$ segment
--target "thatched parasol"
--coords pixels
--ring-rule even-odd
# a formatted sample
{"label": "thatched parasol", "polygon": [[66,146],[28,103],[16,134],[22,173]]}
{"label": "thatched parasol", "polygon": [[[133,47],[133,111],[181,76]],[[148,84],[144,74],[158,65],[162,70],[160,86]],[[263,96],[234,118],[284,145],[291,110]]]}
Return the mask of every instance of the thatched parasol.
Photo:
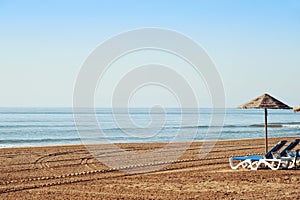
{"label": "thatched parasol", "polygon": [[295,111],[293,112],[299,112],[300,110],[300,105],[296,107],[295,106],[293,110]]}
{"label": "thatched parasol", "polygon": [[267,109],[292,109],[291,107],[287,105],[276,99],[268,94],[264,94],[252,100],[251,101],[239,106],[238,108],[248,109],[249,108],[256,108],[258,109],[263,108],[265,111],[265,148],[267,153],[268,151],[268,141],[267,118],[268,114]]}

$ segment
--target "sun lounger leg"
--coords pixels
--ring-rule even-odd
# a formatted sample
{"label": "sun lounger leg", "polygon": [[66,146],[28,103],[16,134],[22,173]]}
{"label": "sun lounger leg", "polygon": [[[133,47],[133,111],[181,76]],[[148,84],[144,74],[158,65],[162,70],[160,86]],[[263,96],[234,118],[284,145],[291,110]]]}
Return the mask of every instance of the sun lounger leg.
{"label": "sun lounger leg", "polygon": [[229,161],[231,168],[235,170],[239,168],[239,167],[246,168],[251,168],[251,160],[249,159],[243,160],[245,161],[240,162],[236,165],[234,165],[233,160],[233,158],[229,158]]}
{"label": "sun lounger leg", "polygon": [[256,170],[262,165],[263,165],[270,168],[270,169],[274,170],[278,170],[282,164],[281,160],[279,159],[260,159],[257,164],[251,166],[251,170]]}

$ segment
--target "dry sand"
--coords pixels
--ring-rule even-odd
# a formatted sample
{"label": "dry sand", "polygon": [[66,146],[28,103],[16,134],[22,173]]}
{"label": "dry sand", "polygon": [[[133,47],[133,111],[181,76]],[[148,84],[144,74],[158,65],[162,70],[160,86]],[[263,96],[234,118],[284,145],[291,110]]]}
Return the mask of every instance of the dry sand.
{"label": "dry sand", "polygon": [[[260,154],[264,152],[264,140],[258,140],[219,141],[208,155],[204,159],[199,157],[199,153],[202,143],[193,143],[186,152],[172,164],[170,159],[176,150],[176,144],[165,150],[163,155],[159,155],[168,165],[161,163],[155,163],[155,156],[136,162],[136,164],[143,163],[144,166],[134,166],[130,161],[127,167],[130,172],[112,169],[102,164],[90,154],[84,146],[64,146],[0,149],[0,199],[255,199],[300,199],[299,185],[300,181],[300,170],[263,170],[253,171],[244,169],[240,170],[230,170],[228,158],[233,155]],[[119,147],[124,150],[137,153],[152,152],[161,149],[166,145],[159,143],[151,144],[120,144]],[[102,145],[98,155],[105,157],[117,158],[119,152]],[[276,143],[281,139],[269,139],[270,146]],[[149,171],[150,167],[155,167],[155,171]],[[294,139],[288,138],[289,142]]]}

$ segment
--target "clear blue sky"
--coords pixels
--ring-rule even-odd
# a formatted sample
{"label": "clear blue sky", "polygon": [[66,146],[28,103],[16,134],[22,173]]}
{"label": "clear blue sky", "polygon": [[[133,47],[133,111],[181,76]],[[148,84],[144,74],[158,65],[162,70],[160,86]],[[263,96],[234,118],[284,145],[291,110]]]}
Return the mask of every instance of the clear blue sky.
{"label": "clear blue sky", "polygon": [[[300,103],[300,97],[297,93],[300,85],[300,1],[294,0],[274,0],[270,1],[252,0],[169,1],[165,0],[149,1],[30,1],[0,0],[0,21],[1,27],[0,36],[0,89],[1,93],[0,107],[11,106],[72,106],[72,97],[75,80],[82,64],[92,50],[105,40],[118,33],[133,29],[145,27],[158,27],[176,30],[192,38],[205,48],[207,52],[214,61],[224,83],[227,107],[234,107],[263,93],[268,92],[294,107]],[[203,102],[204,107],[209,104]]]}

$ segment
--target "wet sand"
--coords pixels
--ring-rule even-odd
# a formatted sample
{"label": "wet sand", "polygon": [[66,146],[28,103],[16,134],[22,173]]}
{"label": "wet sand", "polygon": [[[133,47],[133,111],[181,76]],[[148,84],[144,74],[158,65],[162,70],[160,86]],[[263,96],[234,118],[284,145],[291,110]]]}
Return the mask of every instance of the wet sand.
{"label": "wet sand", "polygon": [[[108,167],[97,160],[85,147],[80,145],[68,146],[17,148],[0,149],[0,199],[255,199],[299,199],[300,169],[280,170],[275,171],[263,169],[255,171],[245,169],[237,170],[232,170],[229,165],[228,158],[233,155],[264,154],[264,139],[252,139],[251,140],[219,141],[207,155],[201,157],[199,153],[203,143],[194,143],[185,151],[183,155],[177,158],[172,157],[180,148],[181,144],[175,144],[167,148],[163,143],[139,144],[118,144],[119,149],[140,154],[140,161],[125,157],[119,168]],[[100,158],[120,159],[120,152],[110,148],[106,145],[102,145],[97,154]],[[283,138],[269,140],[270,147]],[[154,152],[148,157],[142,157],[147,152]],[[288,137],[288,142],[294,139]],[[157,150],[164,150],[156,154]],[[129,160],[126,166],[125,160]],[[295,148],[300,149],[300,145]]]}

